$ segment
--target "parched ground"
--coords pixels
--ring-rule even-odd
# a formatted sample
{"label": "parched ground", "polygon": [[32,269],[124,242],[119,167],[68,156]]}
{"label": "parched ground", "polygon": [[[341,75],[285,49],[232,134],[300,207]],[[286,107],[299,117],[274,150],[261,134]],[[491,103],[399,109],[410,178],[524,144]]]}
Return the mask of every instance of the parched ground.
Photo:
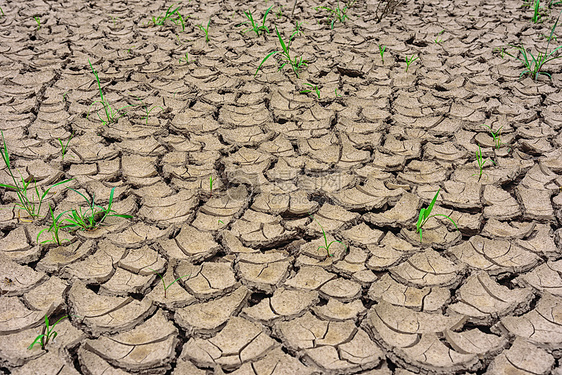
{"label": "parched ground", "polygon": [[[16,177],[38,182],[42,190],[67,178],[73,181],[53,188],[41,207],[41,218],[32,222],[17,206],[15,191],[0,190],[0,374],[176,374],[371,374],[562,374],[562,209],[562,64],[557,59],[544,66],[553,77],[521,78],[522,64],[494,49],[511,43],[542,49],[562,6],[555,6],[538,25],[531,22],[532,11],[517,1],[416,0],[399,7],[396,13],[377,24],[374,1],[357,1],[346,24],[336,23],[333,31],[313,6],[334,4],[300,0],[291,19],[292,1],[193,1],[180,3],[186,30],[170,21],[156,27],[147,23],[174,3],[159,1],[3,1],[0,22],[0,123]],[[110,218],[97,230],[60,233],[65,245],[38,244],[37,233],[51,225],[49,205],[58,213],[86,205],[73,188],[106,208],[114,187],[113,210],[134,218]],[[302,33],[295,36],[290,52],[309,61],[298,78],[272,56],[254,78],[258,65],[269,52],[280,48],[276,35],[240,34],[243,11],[252,9],[257,20],[273,4],[266,25],[288,38],[298,20]],[[130,105],[116,123],[103,124],[98,87],[88,61],[98,71],[104,96],[115,109]],[[432,217],[423,228],[423,242],[415,231],[419,208],[426,207],[441,188],[433,213],[450,215],[459,228],[443,217]],[[28,349],[49,316],[50,324],[69,314],[53,328],[58,334],[45,348]],[[480,179],[475,155],[480,145],[486,163]],[[502,132],[499,149],[484,124]],[[208,45],[198,25],[210,21]],[[5,167],[0,173],[0,183],[12,183]],[[406,72],[405,56],[418,56]],[[64,159],[60,149],[72,135]],[[302,92],[317,84],[320,94]],[[562,43],[562,37],[550,43],[550,50]],[[387,47],[382,62],[379,44]],[[38,242],[51,237],[44,231]]]}

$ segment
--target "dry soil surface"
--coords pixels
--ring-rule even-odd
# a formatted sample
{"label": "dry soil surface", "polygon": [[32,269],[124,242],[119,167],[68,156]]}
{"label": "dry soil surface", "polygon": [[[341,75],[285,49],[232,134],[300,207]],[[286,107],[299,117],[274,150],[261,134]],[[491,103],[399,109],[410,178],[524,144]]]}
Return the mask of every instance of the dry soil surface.
{"label": "dry soil surface", "polygon": [[[35,180],[42,191],[64,179],[74,179],[49,191],[35,221],[18,208],[16,192],[2,188],[0,199],[0,374],[195,374],[467,374],[562,374],[562,259],[560,221],[562,217],[562,69],[559,59],[544,65],[553,79],[521,77],[522,64],[494,48],[520,43],[534,51],[545,46],[560,4],[536,26],[521,1],[412,0],[377,24],[375,1],[357,1],[346,23],[325,24],[327,12],[312,9],[321,3],[300,0],[291,19],[292,1],[193,1],[180,4],[186,27],[168,20],[162,27],[149,24],[152,16],[162,15],[171,4],[160,1],[3,1],[0,22],[0,122],[16,179]],[[111,217],[97,230],[62,232],[63,245],[37,243],[51,239],[49,232],[37,234],[51,225],[50,205],[55,215],[86,204],[77,191],[106,208],[113,188],[114,212],[133,215],[132,219]],[[291,57],[300,56],[309,61],[297,78],[289,65],[278,71],[280,55],[270,58],[255,77],[256,68],[268,52],[280,49],[274,26],[288,39],[297,22],[303,22],[290,47]],[[258,37],[251,31],[241,34],[242,11],[251,10],[257,20],[273,4],[266,22],[272,34]],[[441,188],[433,213],[449,215],[459,228],[440,215],[427,220],[421,242],[415,226],[420,208],[426,207]],[[88,60],[98,73],[104,98],[116,109],[126,106],[117,122],[104,124],[98,87]],[[53,329],[59,334],[42,350],[39,345],[28,349],[49,316],[51,325],[66,315]],[[480,177],[476,156],[479,147],[486,162]],[[498,145],[484,124],[502,133]],[[208,44],[199,25],[210,21]],[[12,183],[5,167],[0,174],[0,183]],[[406,73],[406,56],[418,56]],[[320,94],[299,92],[317,84]],[[60,149],[72,135],[64,159]],[[387,46],[383,62],[378,45]],[[552,40],[550,50],[562,41]]]}

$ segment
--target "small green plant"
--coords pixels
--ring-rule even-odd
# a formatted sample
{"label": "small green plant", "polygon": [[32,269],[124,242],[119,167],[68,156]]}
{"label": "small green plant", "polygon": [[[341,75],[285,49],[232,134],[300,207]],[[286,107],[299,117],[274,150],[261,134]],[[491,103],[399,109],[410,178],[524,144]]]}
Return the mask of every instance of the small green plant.
{"label": "small green plant", "polygon": [[197,25],[200,29],[201,30],[205,33],[205,40],[207,44],[209,41],[208,30],[209,32],[209,26],[211,21],[210,18],[206,28],[201,24]]}
{"label": "small green plant", "polygon": [[253,17],[251,10],[247,12],[245,11],[244,13],[248,21],[243,22],[235,26],[238,27],[244,25],[250,24],[250,26],[241,32],[243,33],[253,30],[259,38],[260,33],[267,33],[269,34],[270,32],[268,28],[265,24],[267,16],[273,7],[273,5],[267,9],[262,19],[262,25],[258,26]]}
{"label": "small green plant", "polygon": [[67,101],[67,100],[66,96],[67,92],[64,92],[63,95],[63,100],[66,101]]}
{"label": "small green plant", "polygon": [[549,52],[548,50],[560,17],[561,12],[552,28],[545,51],[543,52],[537,52],[536,58],[530,50],[529,51],[521,45],[520,46],[510,45],[509,46],[516,49],[523,56],[519,59],[518,54],[515,55],[503,49],[502,50],[502,58],[504,53],[509,56],[518,60],[526,67],[520,75],[520,79],[523,75],[527,74],[531,75],[534,80],[537,80],[540,74],[543,74],[552,79],[551,74],[547,72],[542,71],[543,66],[550,61],[557,59],[562,58],[562,55],[556,54],[562,47],[561,45]]}
{"label": "small green plant", "polygon": [[378,44],[379,52],[381,59],[383,66],[384,64],[384,53],[386,49],[386,46]]}
{"label": "small green plant", "polygon": [[187,277],[191,274],[182,276],[176,279],[171,283],[167,286],[166,285],[163,276],[159,273],[151,268],[148,268],[151,270],[157,275],[161,278],[163,284],[164,290],[164,298],[167,298],[167,289],[173,285],[175,283],[181,279]]}
{"label": "small green plant", "polygon": [[283,15],[283,6],[279,6],[279,7],[276,14],[276,18],[278,19],[282,17]]}
{"label": "small green plant", "polygon": [[350,7],[354,4],[356,0],[349,1],[341,8],[338,0],[335,10],[325,6],[316,7],[315,10],[319,11],[320,10],[325,10],[329,12],[329,16],[328,17],[331,21],[330,25],[332,30],[334,27],[334,22],[338,21],[345,24],[346,19],[349,18],[346,14]]}
{"label": "small green plant", "polygon": [[[167,20],[171,20],[173,22],[177,25],[181,24],[182,28],[182,31],[185,31],[185,21],[183,16],[178,12],[181,6],[177,6],[173,11],[172,8],[177,4],[172,4],[167,10],[165,14],[157,17],[152,16],[151,22],[156,26],[160,26],[164,24]],[[185,17],[189,19],[189,16]]]}
{"label": "small green plant", "polygon": [[438,44],[443,42],[442,38],[439,37],[444,33],[445,30],[441,30],[437,35],[437,36],[434,41]]}
{"label": "small green plant", "polygon": [[113,199],[115,187],[113,187],[110,193],[108,207],[105,208],[94,203],[95,195],[93,196],[91,200],[83,194],[74,189],[69,189],[77,193],[85,199],[88,204],[88,209],[83,212],[82,208],[69,210],[68,216],[63,220],[70,224],[64,226],[64,228],[70,228],[70,230],[92,230],[96,229],[101,225],[102,225],[106,218],[111,217],[131,218],[134,216],[113,213],[116,212],[110,208],[113,203]]}
{"label": "small green plant", "polygon": [[[67,140],[66,144],[63,144],[63,141],[59,138],[58,140],[61,147],[62,160],[64,160],[65,155],[68,149],[69,142],[70,142],[74,135],[74,132],[72,132],[72,133],[68,140]],[[71,157],[73,157],[72,154]]]}
{"label": "small green plant", "polygon": [[[42,229],[38,234],[36,240],[38,244],[43,244],[52,242],[57,244],[58,246],[62,246],[62,242],[59,236],[59,231],[67,226],[61,226],[61,218],[67,211],[61,212],[56,218],[51,206],[49,204],[49,209],[52,221],[51,227]],[[46,231],[50,232],[52,237],[50,240],[46,240],[39,242],[39,239],[42,233]],[[67,239],[63,239],[63,241],[71,241]]]}
{"label": "small green plant", "polygon": [[[20,182],[14,176],[11,165],[8,151],[3,132],[1,132],[3,143],[3,149],[1,150],[2,158],[7,169],[8,174],[11,176],[14,185],[0,184],[0,187],[16,191],[19,203],[16,203],[16,207],[25,210],[31,219],[37,218],[40,214],[42,203],[45,198],[51,189],[55,187],[71,181],[73,179],[68,179],[57,183],[48,188],[43,192],[42,194],[37,186],[35,179],[33,179],[34,183],[33,189],[28,188],[32,181],[27,181],[20,175]],[[34,190],[36,199],[28,195],[30,190]]]}
{"label": "small green plant", "polygon": [[297,78],[299,77],[298,73],[302,66],[307,66],[307,60],[305,60],[301,57],[292,59],[290,55],[290,46],[292,41],[294,37],[300,33],[300,26],[297,22],[296,28],[290,36],[287,45],[283,39],[276,26],[275,28],[282,50],[274,51],[269,53],[262,61],[256,71],[255,76],[256,76],[262,66],[268,58],[274,55],[279,54],[283,54],[282,59],[287,60],[281,66],[278,70],[281,70],[285,65],[290,64]]}
{"label": "small green plant", "polygon": [[0,7],[0,12],[2,16],[6,16],[5,15],[3,11],[2,7]]}
{"label": "small green plant", "polygon": [[186,64],[189,64],[189,57],[188,52],[186,52],[184,57],[181,57],[179,60],[180,65],[183,59],[184,61],[185,59]]}
{"label": "small green plant", "polygon": [[408,71],[409,67],[413,61],[414,61],[420,58],[412,54],[412,56],[410,57],[406,56],[405,59],[407,65],[405,71],[406,72]]}
{"label": "small green plant", "polygon": [[496,163],[492,160],[490,159],[484,160],[483,158],[481,148],[479,144],[478,147],[478,151],[476,151],[476,158],[479,168],[479,172],[472,175],[473,176],[477,175],[478,176],[479,176],[478,182],[481,178],[483,174],[483,168],[486,162],[490,161],[494,164]]}
{"label": "small green plant", "polygon": [[436,216],[441,216],[446,218],[451,221],[457,230],[459,229],[456,224],[449,216],[442,214],[437,214],[431,215],[432,210],[439,194],[440,190],[439,188],[430,204],[427,209],[423,208],[420,211],[417,223],[416,224],[416,233],[419,233],[420,237],[420,242],[423,242],[422,235],[423,233],[422,228],[429,219]]}
{"label": "small green plant", "polygon": [[40,19],[38,16],[35,16],[34,18],[37,24],[37,30],[39,30],[41,28]]}
{"label": "small green plant", "polygon": [[536,23],[540,22],[540,21],[542,17],[540,4],[540,0],[535,0],[533,4],[533,11],[532,22],[536,24]]}
{"label": "small green plant", "polygon": [[64,316],[51,326],[50,326],[48,317],[45,314],[45,327],[43,327],[43,333],[37,336],[32,344],[28,348],[30,351],[34,346],[38,342],[44,351],[46,346],[52,338],[53,341],[57,336],[57,332],[53,330],[57,324],[63,319],[68,317],[68,315]]}
{"label": "small green plant", "polygon": [[137,99],[138,100],[141,102],[141,105],[144,109],[146,113],[145,118],[144,116],[145,122],[145,124],[147,124],[147,120],[149,115],[154,109],[159,108],[163,111],[164,111],[163,107],[158,105],[153,107],[149,109],[149,108],[138,96]]}
{"label": "small green plant", "polygon": [[[317,86],[309,83],[305,83],[303,84],[311,87],[311,89],[306,89],[299,92],[302,93],[309,93],[313,91],[314,90],[319,100],[321,96],[320,93],[320,91]],[[336,93],[337,95],[337,90]]]}
{"label": "small green plant", "polygon": [[501,131],[503,127],[503,124],[495,133],[491,127],[485,124],[480,125],[488,128],[493,139],[495,144],[495,148],[498,149],[503,145],[505,145],[505,144],[501,142]]}
{"label": "small green plant", "polygon": [[213,183],[215,180],[211,175],[209,178],[210,195],[211,196],[212,196],[213,184]]}
{"label": "small green plant", "polygon": [[106,117],[107,118],[103,119],[100,114],[96,111],[100,120],[104,126],[105,125],[115,122],[123,115],[118,113],[126,108],[130,107],[133,105],[128,105],[121,108],[117,110],[114,110],[109,103],[105,98],[102,90],[101,85],[97,72],[94,68],[89,60],[88,60],[93,73],[96,79],[100,96],[100,100],[96,100],[89,106],[87,118],[89,117],[91,105],[92,106],[97,103],[100,103],[103,107]]}
{"label": "small green plant", "polygon": [[338,94],[337,89],[336,87],[335,89],[335,93],[336,97],[342,97],[342,95]]}
{"label": "small green plant", "polygon": [[327,252],[327,256],[331,257],[335,254],[330,254],[329,249],[332,244],[336,242],[337,242],[344,246],[344,252],[346,249],[346,245],[341,242],[342,241],[334,240],[328,243],[327,238],[326,232],[324,230],[322,226],[317,220],[316,218],[309,213],[309,215],[313,220],[317,222],[317,223],[320,227],[322,231],[325,244],[321,246],[319,246],[317,250],[324,248]]}
{"label": "small green plant", "polygon": [[224,226],[224,222],[223,221],[219,219],[218,222],[219,223],[223,224]]}

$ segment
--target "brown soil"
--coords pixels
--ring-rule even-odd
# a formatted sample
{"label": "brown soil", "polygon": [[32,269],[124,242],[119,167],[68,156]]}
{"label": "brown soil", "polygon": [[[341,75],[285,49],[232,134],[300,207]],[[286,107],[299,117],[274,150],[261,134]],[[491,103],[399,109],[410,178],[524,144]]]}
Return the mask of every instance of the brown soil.
{"label": "brown soil", "polygon": [[[511,43],[542,48],[561,6],[555,6],[539,25],[530,22],[532,12],[519,1],[411,1],[377,24],[374,2],[358,0],[345,23],[325,24],[326,12],[314,11],[312,2],[300,1],[291,20],[292,1],[276,1],[266,24],[289,37],[297,19],[303,26],[291,46],[292,56],[303,56],[309,62],[298,78],[272,56],[254,78],[260,60],[280,46],[276,35],[241,34],[242,11],[252,9],[257,20],[273,2],[185,2],[179,11],[187,18],[185,31],[169,20],[162,26],[147,25],[152,17],[162,14],[171,4],[160,1],[4,1],[0,21],[0,122],[16,176],[36,181],[42,190],[69,177],[74,180],[51,190],[43,204],[40,218],[33,221],[18,207],[15,191],[0,190],[0,374],[237,374],[509,374],[562,374],[562,194],[562,66],[557,59],[544,66],[553,77],[521,78],[522,64],[493,50]],[[110,217],[100,229],[60,233],[65,245],[38,244],[37,233],[50,226],[49,204],[57,214],[86,203],[71,187],[106,207],[114,187],[114,211],[134,218]],[[87,60],[97,69],[105,97],[115,109],[131,105],[117,122],[104,125],[93,111],[100,108],[98,87]],[[440,187],[440,194],[432,214],[448,214],[458,227],[442,216],[428,219],[421,242],[415,226],[420,208],[427,206]],[[28,349],[49,316],[51,325],[67,314],[53,329],[59,334],[45,348]],[[480,179],[475,155],[479,145],[487,161]],[[499,149],[482,123],[502,132]],[[210,20],[208,45],[196,25]],[[317,84],[321,95],[301,93],[306,83]],[[63,160],[59,139],[65,142],[74,134]],[[0,183],[12,183],[5,168],[0,171]],[[419,55],[406,72],[405,56]],[[377,45],[386,45],[383,64]]]}

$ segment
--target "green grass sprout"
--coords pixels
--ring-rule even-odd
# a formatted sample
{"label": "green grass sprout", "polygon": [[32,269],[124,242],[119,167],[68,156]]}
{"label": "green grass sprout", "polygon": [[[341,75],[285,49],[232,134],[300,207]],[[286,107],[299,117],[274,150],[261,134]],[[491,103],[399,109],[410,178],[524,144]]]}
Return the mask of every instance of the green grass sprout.
{"label": "green grass sprout", "polygon": [[5,16],[5,12],[4,14],[2,7],[0,7],[0,12],[2,16]]}
{"label": "green grass sprout", "polygon": [[[56,218],[51,206],[49,204],[49,209],[52,220],[52,224],[49,228],[45,228],[40,231],[37,236],[36,241],[39,244],[43,244],[52,242],[57,244],[58,246],[62,246],[62,242],[59,236],[59,230],[65,228],[65,226],[61,226],[61,218],[67,211],[61,212]],[[50,240],[46,240],[39,242],[39,239],[42,233],[46,231],[50,232],[52,237]],[[67,239],[63,239],[63,241],[71,241]]]}
{"label": "green grass sprout", "polygon": [[441,30],[437,35],[437,36],[434,41],[438,44],[443,42],[443,39],[439,37],[444,33],[445,30]]}
{"label": "green grass sprout", "polygon": [[209,41],[208,30],[209,32],[209,26],[211,21],[210,18],[206,28],[201,24],[197,25],[200,29],[201,30],[205,33],[205,40],[207,44]]}
{"label": "green grass sprout", "polygon": [[436,216],[441,216],[446,218],[451,221],[457,230],[459,230],[455,222],[448,216],[444,214],[437,214],[431,215],[431,213],[440,191],[439,188],[430,204],[427,209],[423,208],[420,211],[417,223],[416,224],[416,233],[419,233],[420,237],[420,242],[423,242],[422,236],[423,232],[422,228],[429,219]]}
{"label": "green grass sprout", "polygon": [[495,144],[495,148],[498,149],[503,145],[505,145],[505,144],[501,142],[501,131],[503,127],[503,125],[495,132],[493,131],[491,127],[485,124],[480,125],[488,128],[493,139]]}
{"label": "green grass sprout", "polygon": [[189,56],[187,51],[185,54],[185,57],[181,57],[179,60],[180,65],[183,59],[184,61],[185,59],[186,64],[189,64]]}
{"label": "green grass sprout", "polygon": [[261,32],[265,35],[265,33],[269,34],[270,32],[268,28],[265,24],[267,16],[273,7],[273,5],[267,9],[262,19],[262,25],[260,26],[256,23],[253,17],[251,10],[245,11],[243,12],[248,20],[235,26],[238,27],[244,25],[250,24],[251,26],[242,31],[243,34],[251,30],[255,32],[259,38]]}
{"label": "green grass sprout", "polygon": [[540,22],[540,20],[542,17],[540,4],[540,0],[535,0],[533,4],[533,11],[534,13],[532,17],[532,22],[536,24],[536,23]]}
{"label": "green grass sprout", "polygon": [[52,338],[53,341],[57,336],[57,332],[53,330],[57,324],[63,319],[68,317],[68,315],[64,316],[51,326],[50,326],[48,317],[45,314],[45,327],[43,327],[43,333],[37,336],[32,344],[28,348],[30,351],[34,346],[38,342],[44,351],[46,346]]}
{"label": "green grass sprout", "polygon": [[336,97],[342,97],[342,95],[338,94],[337,89],[336,87],[335,89],[335,93]]}
{"label": "green grass sprout", "polygon": [[406,72],[407,72],[411,63],[420,58],[412,54],[412,56],[410,57],[406,56],[405,59],[407,65],[405,71]]}
{"label": "green grass sprout", "polygon": [[[167,10],[165,14],[157,17],[152,16],[151,22],[156,26],[160,26],[164,24],[167,20],[171,20],[173,22],[177,25],[181,24],[182,28],[182,31],[185,31],[185,20],[183,16],[178,12],[181,6],[177,6],[173,11],[172,7],[177,4],[172,4]],[[185,17],[189,18],[190,16]]]}
{"label": "green grass sprout", "polygon": [[473,176],[477,175],[479,178],[478,180],[479,182],[483,174],[483,168],[486,162],[490,161],[494,164],[496,163],[492,160],[490,159],[484,160],[483,158],[481,148],[479,144],[478,147],[478,151],[476,151],[476,158],[479,168],[479,172],[472,175]]}
{"label": "green grass sprout", "polygon": [[278,19],[282,17],[283,15],[283,6],[279,6],[279,7],[276,14],[276,18]]}
{"label": "green grass sprout", "polygon": [[[62,140],[59,138],[58,140],[61,147],[62,160],[64,160],[65,155],[68,149],[69,142],[70,142],[74,135],[74,133],[73,131],[71,135],[69,138],[66,143],[67,144],[63,144]],[[73,157],[72,154],[71,157]]]}
{"label": "green grass sprout", "polygon": [[[309,83],[305,83],[303,84],[311,87],[311,89],[306,89],[299,92],[302,93],[309,93],[313,91],[314,90],[319,100],[321,96],[320,93],[320,91],[317,86]],[[337,92],[336,93],[337,95]]]}
{"label": "green grass sprout", "polygon": [[210,176],[209,178],[210,194],[212,197],[213,183],[215,181],[217,180],[212,178],[214,177]]}
{"label": "green grass sprout", "polygon": [[173,285],[175,283],[181,279],[187,277],[191,274],[182,276],[176,279],[171,283],[167,286],[166,285],[163,276],[159,273],[151,268],[148,268],[151,270],[157,275],[161,278],[163,284],[164,290],[164,298],[167,298],[167,289]]}
{"label": "green grass sprout", "polygon": [[327,256],[331,257],[335,254],[330,254],[329,249],[331,245],[335,242],[337,242],[344,246],[344,252],[346,249],[346,245],[341,242],[342,241],[334,240],[329,243],[328,244],[326,232],[324,230],[322,226],[314,216],[312,216],[309,212],[309,215],[313,220],[317,222],[317,223],[320,227],[322,231],[325,244],[321,246],[319,246],[317,250],[321,249],[322,248],[326,249],[327,253]]}
{"label": "green grass sprout", "polygon": [[320,10],[325,10],[329,12],[329,16],[328,17],[331,22],[330,26],[332,30],[336,21],[338,21],[341,23],[345,23],[346,19],[349,18],[346,14],[350,7],[354,4],[356,0],[349,1],[341,8],[338,0],[335,10],[325,6],[316,7],[315,10],[319,11]]}
{"label": "green grass sprout", "polygon": [[549,35],[547,46],[544,52],[537,52],[537,56],[535,57],[532,52],[521,45],[517,46],[513,45],[508,46],[514,48],[522,55],[521,59],[518,54],[515,55],[503,49],[502,52],[513,58],[517,59],[524,65],[525,69],[520,75],[520,79],[523,75],[527,74],[531,75],[534,80],[537,80],[540,74],[543,74],[552,79],[551,74],[547,72],[542,71],[543,66],[547,63],[556,59],[562,58],[562,54],[554,54],[562,48],[562,46],[558,46],[558,47],[549,52],[549,47],[560,18],[561,12],[551,30],[550,37]]}
{"label": "green grass sprout", "polygon": [[34,18],[38,26],[37,25],[37,30],[39,30],[41,28],[40,19],[38,16],[35,16]]}
{"label": "green grass sprout", "polygon": [[386,49],[386,46],[378,44],[379,52],[381,59],[383,66],[384,64],[384,53]]}
{"label": "green grass sprout", "polygon": [[131,218],[134,216],[113,213],[116,212],[110,208],[113,203],[113,199],[115,187],[113,187],[110,193],[108,207],[105,208],[94,203],[95,195],[90,199],[75,189],[69,189],[77,193],[85,199],[88,204],[88,209],[83,213],[81,206],[78,210],[74,209],[70,210],[67,217],[63,220],[70,224],[64,226],[64,228],[70,228],[70,230],[93,230],[98,228],[104,222],[107,217],[112,217]]}
{"label": "green grass sprout", "polygon": [[96,79],[100,96],[100,100],[96,100],[89,106],[87,118],[89,117],[91,105],[92,106],[97,103],[100,103],[103,107],[106,117],[107,118],[103,119],[100,114],[96,111],[100,120],[104,126],[115,122],[123,115],[118,113],[126,108],[130,107],[133,105],[128,105],[121,108],[117,110],[114,110],[104,96],[99,78],[97,72],[94,68],[89,60],[88,60],[93,73]]}
{"label": "green grass sprout", "polygon": [[144,109],[146,113],[145,118],[144,116],[145,122],[145,124],[148,124],[147,121],[149,115],[154,109],[159,108],[162,110],[160,111],[164,111],[164,109],[163,107],[158,105],[153,107],[149,109],[148,105],[144,104],[144,103],[137,95],[137,101],[138,99],[141,103],[141,105]]}
{"label": "green grass sprout", "polygon": [[10,159],[4,136],[2,131],[3,147],[0,151],[8,173],[11,177],[14,185],[0,184],[1,187],[15,191],[19,201],[16,206],[26,211],[29,216],[33,219],[39,217],[42,203],[46,196],[52,188],[71,181],[72,179],[61,181],[51,186],[41,193],[36,183],[35,179],[33,179],[34,183],[33,191],[35,192],[36,199],[29,196],[28,197],[31,180],[27,181],[20,175],[21,181],[18,181],[15,177],[12,170]]}
{"label": "green grass sprout", "polygon": [[299,77],[298,73],[302,66],[307,66],[307,60],[305,60],[301,57],[292,59],[290,55],[290,46],[292,41],[294,37],[300,33],[300,26],[297,22],[296,28],[293,32],[289,38],[288,43],[285,43],[276,26],[275,28],[282,50],[274,51],[269,53],[262,61],[258,67],[254,76],[256,76],[262,66],[268,58],[274,55],[278,54],[282,54],[282,57],[285,61],[278,70],[281,70],[285,65],[290,64],[297,78]]}

